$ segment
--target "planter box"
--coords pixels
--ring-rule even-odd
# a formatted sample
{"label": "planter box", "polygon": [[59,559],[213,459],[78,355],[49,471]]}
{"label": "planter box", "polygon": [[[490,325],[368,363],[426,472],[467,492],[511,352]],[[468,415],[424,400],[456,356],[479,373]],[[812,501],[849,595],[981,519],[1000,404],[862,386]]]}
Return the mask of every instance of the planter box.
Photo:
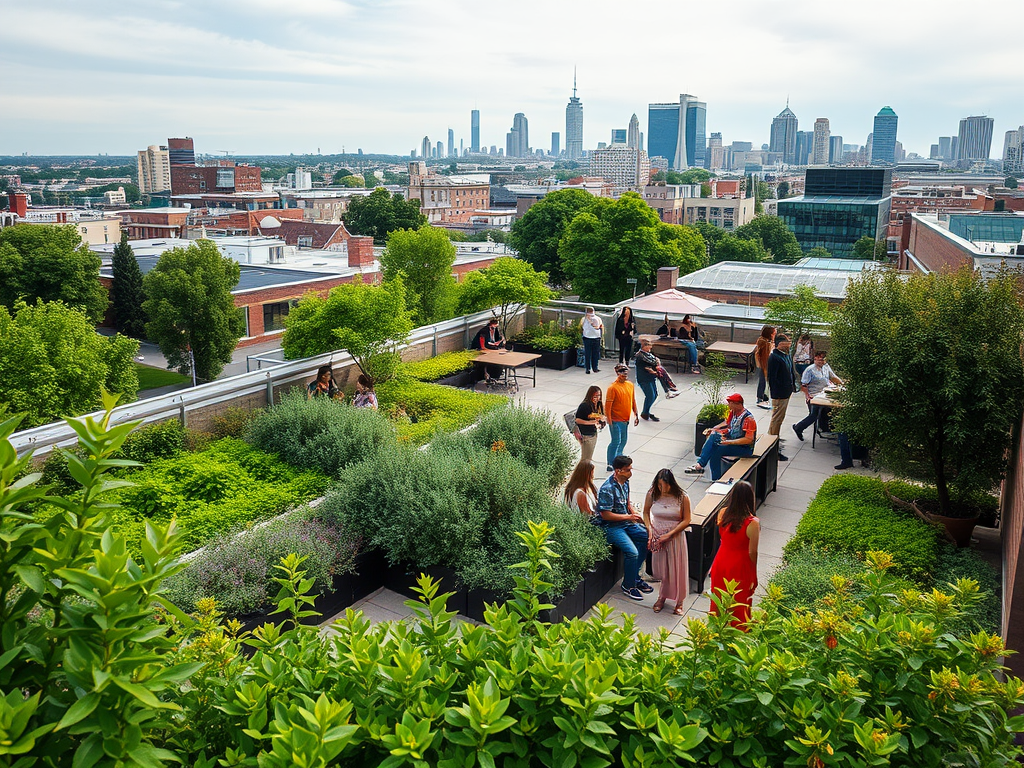
{"label": "planter box", "polygon": [[536,365],[540,367],[562,371],[572,367],[576,364],[577,354],[575,347],[565,350],[552,352],[535,348],[530,345],[516,343],[513,351],[537,354],[541,356]]}
{"label": "planter box", "polygon": [[430,382],[433,383],[457,388],[472,389],[475,385],[477,379],[476,372],[472,367]]}
{"label": "planter box", "polygon": [[424,573],[440,583],[438,593],[453,592],[446,604],[447,609],[466,616],[468,590],[458,582],[455,570],[438,566],[423,568],[415,568],[403,565],[389,567],[385,577],[383,586],[411,599],[419,600],[421,596],[412,590],[417,584],[417,580],[420,574]]}
{"label": "planter box", "polygon": [[703,433],[705,429],[713,427],[720,423],[721,419],[708,422],[697,421],[695,425],[695,439],[694,452],[698,458],[707,439]]}

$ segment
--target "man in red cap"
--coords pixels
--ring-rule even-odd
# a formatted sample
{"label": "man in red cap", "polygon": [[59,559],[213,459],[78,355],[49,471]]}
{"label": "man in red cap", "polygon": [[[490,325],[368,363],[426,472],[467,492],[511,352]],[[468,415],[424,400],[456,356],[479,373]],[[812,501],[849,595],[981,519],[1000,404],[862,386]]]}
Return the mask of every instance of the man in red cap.
{"label": "man in red cap", "polygon": [[702,475],[710,462],[712,480],[718,480],[722,473],[721,459],[725,456],[751,456],[756,438],[756,423],[750,411],[745,408],[742,396],[737,392],[725,398],[729,408],[729,413],[724,421],[714,427],[707,429],[704,433],[707,438],[697,463],[686,469],[685,474]]}

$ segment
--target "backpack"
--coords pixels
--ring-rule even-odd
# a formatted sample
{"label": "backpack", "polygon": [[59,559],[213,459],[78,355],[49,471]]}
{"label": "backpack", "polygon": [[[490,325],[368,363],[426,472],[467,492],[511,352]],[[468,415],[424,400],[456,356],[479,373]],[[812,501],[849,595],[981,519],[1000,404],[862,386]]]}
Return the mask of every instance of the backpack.
{"label": "backpack", "polygon": [[578,424],[576,424],[576,410],[572,410],[572,411],[565,413],[563,417],[568,430],[576,439],[578,441],[582,442],[582,434],[580,433]]}

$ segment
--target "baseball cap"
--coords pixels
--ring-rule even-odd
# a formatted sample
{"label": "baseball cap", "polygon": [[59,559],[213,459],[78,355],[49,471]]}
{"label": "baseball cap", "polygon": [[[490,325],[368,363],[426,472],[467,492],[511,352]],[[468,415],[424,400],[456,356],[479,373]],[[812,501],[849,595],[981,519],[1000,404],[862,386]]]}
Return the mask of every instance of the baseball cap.
{"label": "baseball cap", "polygon": [[624,364],[620,363],[615,365],[614,369],[616,373],[623,372],[628,372],[628,366]]}
{"label": "baseball cap", "polygon": [[738,393],[733,393],[726,398],[727,403],[743,403],[744,401],[742,396]]}

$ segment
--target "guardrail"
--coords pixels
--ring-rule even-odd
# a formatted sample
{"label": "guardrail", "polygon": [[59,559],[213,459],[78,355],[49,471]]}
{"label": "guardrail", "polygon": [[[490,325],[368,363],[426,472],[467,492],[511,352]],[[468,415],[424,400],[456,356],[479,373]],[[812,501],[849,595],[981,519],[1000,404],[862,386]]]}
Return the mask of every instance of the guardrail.
{"label": "guardrail", "polygon": [[[352,357],[345,351],[339,350],[312,357],[290,361],[272,361],[278,363],[270,368],[248,372],[169,394],[137,401],[115,408],[111,417],[111,425],[136,420],[148,424],[176,418],[187,426],[189,412],[265,393],[266,403],[274,403],[274,388],[307,384],[320,365],[331,361],[336,369],[354,365]],[[414,329],[402,350],[430,343],[432,356],[437,354],[439,341],[462,335],[462,348],[468,347],[471,333],[487,322],[492,315],[489,310]],[[13,434],[9,440],[20,455],[30,451],[42,457],[56,448],[73,446],[77,441],[76,433],[63,421],[21,431]],[[99,417],[102,412],[98,411],[88,415]]]}

